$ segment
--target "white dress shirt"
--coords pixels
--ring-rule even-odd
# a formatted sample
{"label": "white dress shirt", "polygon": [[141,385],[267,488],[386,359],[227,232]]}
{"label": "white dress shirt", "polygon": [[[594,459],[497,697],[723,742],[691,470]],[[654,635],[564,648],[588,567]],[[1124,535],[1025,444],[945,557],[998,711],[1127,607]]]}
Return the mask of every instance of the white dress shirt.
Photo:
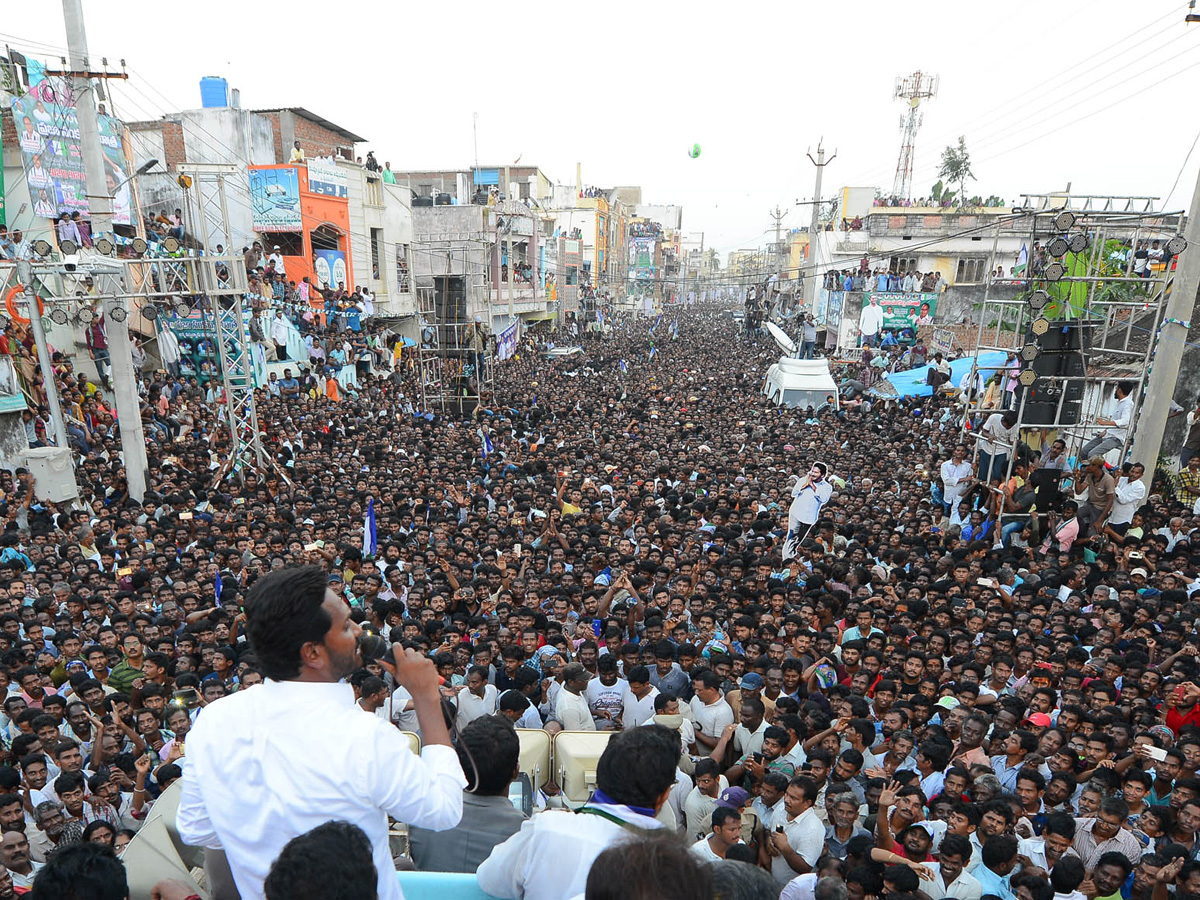
{"label": "white dress shirt", "polygon": [[458,692],[456,699],[457,712],[456,717],[456,727],[460,732],[475,719],[494,714],[498,709],[499,692],[493,684],[485,684],[483,697],[477,696],[465,687]]}
{"label": "white dress shirt", "polygon": [[815,900],[815,887],[818,879],[815,873],[808,873],[797,876],[787,883],[780,895],[780,900]]}
{"label": "white dress shirt", "polygon": [[1115,501],[1109,517],[1109,523],[1115,525],[1131,523],[1134,513],[1142,504],[1147,494],[1147,490],[1145,482],[1141,480],[1132,481],[1126,476],[1122,476],[1117,483],[1115,491]]}
{"label": "white dress shirt", "polygon": [[[774,823],[776,827],[782,826],[790,847],[805,860],[811,868],[815,866],[825,844],[825,826],[821,823],[815,807],[811,807],[793,819],[787,819],[786,815]],[[771,857],[771,873],[781,885],[785,885],[797,875],[782,855]]]}
{"label": "white dress shirt", "polygon": [[936,862],[928,862],[923,864],[934,872],[934,878],[932,882],[933,891],[925,891],[931,895],[936,894],[941,898],[954,898],[954,900],[980,900],[982,893],[982,887],[978,880],[964,868],[953,882],[949,885],[945,885],[940,868],[940,864]]}
{"label": "white dress shirt", "polygon": [[971,464],[965,460],[956,464],[952,458],[943,462],[940,469],[940,476],[943,483],[943,501],[951,506],[952,510],[956,508],[959,500],[966,492],[967,484],[973,473]]}
{"label": "white dress shirt", "polygon": [[651,687],[648,693],[639,700],[631,690],[625,693],[622,720],[625,729],[640,726],[651,722],[655,714],[654,707],[655,699],[659,693],[657,688]]}
{"label": "white dress shirt", "polygon": [[588,806],[603,811],[628,824],[629,828],[598,815],[548,809],[526,821],[518,832],[494,849],[477,870],[478,885],[484,892],[505,900],[561,900],[584,892],[589,871],[597,856],[610,845],[620,840],[637,837],[636,829],[646,830],[661,828],[660,822],[619,805],[593,803]]}
{"label": "white dress shirt", "polygon": [[263,882],[273,862],[290,839],[332,819],[350,821],[364,830],[371,842],[379,879],[379,900],[400,900],[401,896],[388,844],[388,817],[438,831],[458,825],[462,812],[462,790],[467,784],[454,749],[443,745],[427,745],[419,758],[411,752],[407,737],[375,715],[362,715],[349,684],[266,681],[210,704],[188,734],[188,758],[176,821],[181,839],[188,845],[225,850],[242,900],[263,898]]}

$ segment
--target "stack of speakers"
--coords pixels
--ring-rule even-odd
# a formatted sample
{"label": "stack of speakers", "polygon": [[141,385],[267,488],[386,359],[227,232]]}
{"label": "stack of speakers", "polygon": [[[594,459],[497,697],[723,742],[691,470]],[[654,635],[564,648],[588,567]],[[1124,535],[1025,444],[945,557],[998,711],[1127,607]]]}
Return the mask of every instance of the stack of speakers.
{"label": "stack of speakers", "polygon": [[1093,335],[1102,323],[1096,320],[1051,322],[1051,329],[1039,337],[1029,328],[1026,334],[1026,342],[1038,344],[1039,353],[1028,366],[1039,376],[1032,386],[1020,388],[1026,395],[1022,423],[1030,425],[1075,425],[1081,420],[1087,357],[1091,352]]}

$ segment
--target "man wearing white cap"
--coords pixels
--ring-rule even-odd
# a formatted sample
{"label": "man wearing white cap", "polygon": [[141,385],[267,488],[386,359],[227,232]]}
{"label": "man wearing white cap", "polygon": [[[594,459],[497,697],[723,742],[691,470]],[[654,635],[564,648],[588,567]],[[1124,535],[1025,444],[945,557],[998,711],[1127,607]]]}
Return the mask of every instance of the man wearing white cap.
{"label": "man wearing white cap", "polygon": [[272,254],[268,258],[268,262],[274,262],[274,270],[280,278],[286,278],[285,266],[280,245],[274,245]]}
{"label": "man wearing white cap", "polygon": [[826,480],[827,464],[818,461],[813,463],[808,474],[802,479],[798,479],[792,490],[793,501],[789,510],[789,529],[785,540],[782,557],[784,561],[795,558],[800,544],[817,521],[821,509],[831,498],[833,490],[832,485]]}

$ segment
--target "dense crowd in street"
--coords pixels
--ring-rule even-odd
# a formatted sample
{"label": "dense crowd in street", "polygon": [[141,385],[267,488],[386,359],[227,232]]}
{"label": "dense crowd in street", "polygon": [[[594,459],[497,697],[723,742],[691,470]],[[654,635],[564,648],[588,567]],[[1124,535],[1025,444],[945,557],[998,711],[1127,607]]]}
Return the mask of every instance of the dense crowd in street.
{"label": "dense crowd in street", "polygon": [[[455,420],[422,408],[411,357],[367,345],[356,389],[335,395],[316,382],[259,391],[258,414],[274,466],[241,482],[218,476],[229,453],[216,399],[202,381],[147,364],[141,375],[150,420],[150,492],[130,500],[105,391],[63,356],[57,389],[89,426],[77,446],[82,505],[62,508],[37,496],[27,472],[1,473],[6,609],[0,617],[0,673],[8,687],[0,723],[8,765],[0,768],[0,898],[45,879],[42,898],[95,862],[86,842],[123,850],[164,790],[182,776],[181,834],[226,850],[244,895],[299,897],[293,866],[361,849],[380,872],[391,870],[385,822],[300,835],[350,802],[372,803],[410,826],[408,863],[422,870],[472,872],[495,897],[775,897],[829,900],[1156,900],[1200,894],[1200,693],[1195,516],[1166,486],[1141,487],[1139,470],[1110,472],[1101,457],[1070,467],[1060,444],[1030,451],[999,412],[977,426],[982,454],[961,443],[961,413],[944,397],[901,402],[864,399],[807,410],[776,410],[760,397],[761,376],[779,352],[706,305],[679,310],[672,330],[611,312],[608,336],[583,338],[584,355],[549,360],[539,350],[564,335],[527,336],[497,371],[495,392],[473,416]],[[555,782],[542,786],[530,819],[507,800],[518,754],[515,729],[614,732],[584,814],[566,814]],[[419,731],[426,749],[387,777],[368,777],[370,746],[268,771],[272,801],[214,795],[203,779],[269,743],[360,735],[373,747]],[[296,637],[301,611],[269,630],[266,611],[329,589],[337,605],[315,636]],[[350,684],[294,718],[287,687],[322,663]],[[362,629],[404,646],[417,662],[362,660],[354,646]],[[457,749],[449,751],[423,697],[443,699]],[[294,780],[308,811],[292,818],[278,789]],[[232,846],[239,820],[277,825]],[[364,553],[364,517],[374,515],[376,551]],[[350,321],[307,323],[322,339]]]}

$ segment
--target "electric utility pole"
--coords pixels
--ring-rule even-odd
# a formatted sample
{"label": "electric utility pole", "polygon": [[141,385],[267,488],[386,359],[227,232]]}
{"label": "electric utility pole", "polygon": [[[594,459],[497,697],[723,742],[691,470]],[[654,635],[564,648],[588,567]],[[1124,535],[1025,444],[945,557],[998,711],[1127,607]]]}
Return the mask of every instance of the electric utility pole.
{"label": "electric utility pole", "polygon": [[820,209],[823,169],[837,157],[836,149],[831,157],[826,160],[822,142],[819,141],[816,160],[810,152],[806,154],[816,168],[816,172],[809,235],[808,253],[805,262],[807,273],[805,280],[805,300],[810,312],[815,314],[818,287],[820,283],[817,260],[817,242],[820,231],[819,213]]}
{"label": "electric utility pole", "polygon": [[1145,393],[1134,433],[1131,458],[1146,465],[1145,478],[1148,484],[1152,481],[1162,447],[1162,442],[1175,387],[1177,383],[1183,354],[1200,283],[1200,175],[1199,173],[1191,202],[1186,212],[1187,222],[1184,235],[1188,245],[1180,255],[1170,297],[1166,306],[1145,389]]}
{"label": "electric utility pole", "polygon": [[781,221],[787,215],[786,211],[781,211],[780,207],[777,205],[774,212],[769,213],[774,221],[775,235],[775,241],[773,249],[773,253],[776,263],[776,275],[782,271],[784,263],[784,256],[781,244]]}
{"label": "electric utility pole", "polygon": [[[112,199],[108,194],[93,86],[88,74],[88,50],[81,0],[62,0],[69,55],[67,66],[75,102],[87,185],[92,234],[112,233]],[[131,315],[118,322],[104,309],[104,325],[109,349],[113,392],[118,415],[122,454],[130,496],[140,502],[146,490],[147,457],[128,326]],[[124,290],[105,290],[104,295],[123,294]],[[100,276],[105,279],[118,276]]]}

